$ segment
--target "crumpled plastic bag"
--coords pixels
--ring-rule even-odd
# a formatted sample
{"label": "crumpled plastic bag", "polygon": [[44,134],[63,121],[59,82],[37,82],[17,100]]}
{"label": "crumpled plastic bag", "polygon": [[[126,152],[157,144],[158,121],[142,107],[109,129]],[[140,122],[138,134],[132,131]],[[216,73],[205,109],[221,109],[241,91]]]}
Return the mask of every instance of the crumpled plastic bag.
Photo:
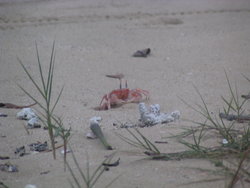
{"label": "crumpled plastic bag", "polygon": [[145,103],[139,103],[140,121],[146,126],[152,126],[158,124],[162,124],[172,122],[180,118],[180,112],[177,110],[170,113],[161,113],[160,110],[160,105],[158,104],[154,104],[149,106],[149,108],[146,107]]}

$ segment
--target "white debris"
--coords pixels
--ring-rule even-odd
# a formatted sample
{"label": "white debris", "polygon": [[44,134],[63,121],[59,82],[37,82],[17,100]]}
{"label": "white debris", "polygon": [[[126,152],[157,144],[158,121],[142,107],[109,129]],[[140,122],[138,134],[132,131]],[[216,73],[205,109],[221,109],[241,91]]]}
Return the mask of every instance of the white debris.
{"label": "white debris", "polygon": [[180,113],[179,111],[175,111],[171,113],[161,113],[160,110],[160,106],[161,105],[157,104],[150,105],[149,110],[146,106],[145,103],[139,103],[140,120],[143,121],[141,122],[147,126],[150,126],[155,125],[161,123],[167,123],[172,122],[180,118]]}
{"label": "white debris", "polygon": [[[102,118],[98,116],[93,116],[95,117],[90,118],[89,122],[90,120],[90,124],[97,123],[99,126],[100,121],[101,123]],[[86,138],[91,139],[95,139],[98,137],[92,132],[93,131],[89,132],[86,134]]]}
{"label": "white debris", "polygon": [[[63,148],[60,152],[62,153],[60,154],[64,154],[65,152],[65,150]],[[66,153],[70,153],[72,151],[68,149],[67,148]]]}
{"label": "white debris", "polygon": [[228,144],[228,140],[227,139],[223,139],[222,142],[224,145]]}
{"label": "white debris", "polygon": [[35,117],[31,118],[29,121],[28,119],[27,126],[27,127],[31,129],[36,128],[40,128],[41,126],[40,122],[38,117]]}
{"label": "white debris", "polygon": [[18,119],[29,120],[32,118],[36,118],[35,117],[37,118],[37,115],[36,115],[34,110],[30,108],[24,108],[19,112],[17,113],[17,117]]}
{"label": "white debris", "polygon": [[86,138],[91,139],[96,139],[97,137],[93,132],[89,132],[86,134]]}
{"label": "white debris", "polygon": [[95,117],[90,118],[89,122],[90,120],[90,124],[93,122],[98,123],[99,125],[99,123],[102,119],[102,118],[98,116],[93,116]]}
{"label": "white debris", "polygon": [[36,185],[28,184],[23,188],[37,188],[37,186]]}

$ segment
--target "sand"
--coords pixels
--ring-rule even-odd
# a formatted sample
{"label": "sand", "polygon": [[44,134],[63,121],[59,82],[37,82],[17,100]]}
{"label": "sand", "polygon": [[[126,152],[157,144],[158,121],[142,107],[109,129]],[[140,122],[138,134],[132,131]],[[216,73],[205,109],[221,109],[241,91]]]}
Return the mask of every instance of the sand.
{"label": "sand", "polygon": [[[54,91],[54,99],[58,94],[60,90],[64,86],[63,94],[55,112],[59,116],[63,118],[64,126],[72,128],[72,136],[70,140],[70,144],[82,168],[86,167],[86,152],[88,153],[91,168],[95,168],[105,157],[113,152],[105,150],[98,140],[88,140],[85,136],[89,129],[89,119],[94,116],[102,117],[101,125],[107,139],[116,151],[115,159],[120,158],[120,165],[107,171],[97,183],[96,187],[103,187],[119,174],[123,175],[110,187],[129,188],[149,188],[153,187],[172,188],[180,186],[185,187],[224,187],[226,180],[198,184],[184,185],[191,182],[214,177],[207,172],[202,172],[193,168],[216,169],[213,164],[206,160],[188,159],[177,161],[158,161],[146,160],[142,150],[133,147],[122,141],[115,133],[127,135],[126,131],[113,126],[113,123],[137,122],[139,118],[138,104],[128,104],[118,108],[105,111],[96,111],[92,108],[98,106],[103,95],[119,87],[119,81],[104,76],[108,74],[123,73],[128,83],[129,88],[141,88],[150,92],[150,99],[147,104],[160,104],[162,112],[171,112],[178,109],[181,113],[181,119],[176,122],[140,129],[151,141],[160,140],[164,137],[177,133],[185,126],[194,124],[184,121],[188,119],[203,121],[201,117],[182,102],[180,98],[192,104],[201,102],[193,86],[198,89],[204,98],[211,112],[218,113],[223,107],[221,96],[228,97],[228,87],[224,71],[226,71],[231,82],[236,83],[241,94],[249,93],[249,83],[241,74],[249,77],[250,67],[249,59],[250,43],[250,2],[246,0],[213,0],[209,1],[201,0],[154,0],[129,0],[125,1],[99,0],[0,0],[0,102],[5,102],[24,105],[34,102],[26,96],[17,85],[21,85],[33,95],[39,98],[38,94],[17,61],[17,56],[38,80],[39,79],[35,47],[37,43],[42,64],[47,68],[53,43],[55,40],[56,60]],[[18,165],[19,173],[8,173],[0,171],[0,180],[11,188],[21,188],[28,184],[33,184],[40,188],[65,188],[70,186],[68,181],[71,177],[68,171],[64,172],[61,149],[57,149],[57,160],[53,160],[51,152],[26,155],[20,158],[14,154],[15,148],[39,141],[43,142],[48,140],[47,132],[42,129],[32,129],[28,135],[23,126],[26,122],[16,119],[16,113],[20,110],[12,109],[0,109],[0,113],[6,113],[9,117],[0,117],[0,156],[10,156],[9,162]],[[173,139],[166,139],[169,144],[158,144],[159,149],[163,152],[175,152],[187,149]],[[150,48],[152,52],[148,58],[135,58],[131,56],[135,51],[144,48]],[[73,170],[72,156],[69,152],[68,158]],[[35,110],[39,110],[39,106],[35,106]],[[1,164],[8,162],[1,160]]]}

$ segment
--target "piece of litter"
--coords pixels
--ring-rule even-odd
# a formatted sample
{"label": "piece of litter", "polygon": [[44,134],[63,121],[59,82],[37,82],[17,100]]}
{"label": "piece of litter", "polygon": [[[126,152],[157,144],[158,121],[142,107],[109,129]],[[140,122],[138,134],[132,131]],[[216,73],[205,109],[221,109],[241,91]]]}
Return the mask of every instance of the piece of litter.
{"label": "piece of litter", "polygon": [[11,158],[8,156],[0,156],[0,160],[6,160]]}
{"label": "piece of litter", "polygon": [[10,172],[18,172],[18,170],[17,166],[13,165],[10,163],[6,163],[4,164],[0,164],[0,169],[1,171]]}
{"label": "piece of litter", "polygon": [[25,150],[25,146],[22,146],[18,148],[17,147],[14,153],[17,155],[17,154],[21,157],[25,155],[26,151]]}
{"label": "piece of litter", "polygon": [[[64,154],[65,152],[64,148],[62,151],[61,149],[61,154]],[[70,153],[72,151],[67,149],[66,152],[66,153]]]}
{"label": "piece of litter", "polygon": [[180,113],[179,111],[175,111],[171,113],[161,113],[160,110],[160,106],[161,105],[157,104],[150,105],[149,110],[146,106],[145,103],[139,103],[139,107],[140,117],[141,122],[146,126],[152,126],[161,123],[161,124],[166,123],[172,122],[180,118]]}
{"label": "piece of litter", "polygon": [[41,172],[40,175],[44,175],[49,173],[50,171],[49,170],[47,171]]}
{"label": "piece of litter", "polygon": [[40,142],[29,144],[30,150],[33,151],[41,152],[47,150],[48,150],[48,145],[46,141],[43,143]]}
{"label": "piece of litter", "polygon": [[96,139],[98,137],[94,134],[92,133],[94,132],[89,132],[86,134],[86,138],[91,139]]}
{"label": "piece of litter", "polygon": [[228,140],[227,139],[223,139],[222,142],[222,143],[226,145],[227,143],[228,145]]}
{"label": "piece of litter", "polygon": [[0,113],[0,117],[7,117],[9,115],[2,113]]}
{"label": "piece of litter", "polygon": [[146,48],[146,49],[136,51],[133,55],[133,57],[146,57],[150,54],[151,50],[150,48]]}
{"label": "piece of litter", "polygon": [[92,122],[99,123],[102,119],[102,118],[98,116],[93,116],[95,117],[90,118],[89,122],[90,121],[91,124]]}
{"label": "piece of litter", "polygon": [[26,120],[30,120],[32,118],[37,118],[37,115],[36,115],[34,110],[30,108],[24,108],[19,112],[17,114],[17,118],[19,119]]}
{"label": "piece of litter", "polygon": [[41,123],[40,125],[39,118],[38,117],[35,117],[31,118],[29,121],[28,119],[27,126],[28,129],[41,128]]}

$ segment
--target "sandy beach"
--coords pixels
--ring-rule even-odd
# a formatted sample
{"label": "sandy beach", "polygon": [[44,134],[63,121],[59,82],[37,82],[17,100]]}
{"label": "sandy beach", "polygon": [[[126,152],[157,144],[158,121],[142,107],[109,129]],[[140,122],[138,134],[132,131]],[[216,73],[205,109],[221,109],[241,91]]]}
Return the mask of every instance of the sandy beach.
{"label": "sandy beach", "polygon": [[[127,122],[138,122],[139,117],[138,104],[133,103],[125,104],[120,107],[104,111],[97,111],[92,108],[98,106],[103,96],[115,89],[119,89],[119,80],[105,77],[105,75],[123,73],[130,89],[139,88],[146,90],[150,93],[150,99],[146,104],[159,104],[162,112],[172,112],[177,110],[181,113],[180,120],[166,124],[160,124],[138,129],[152,141],[163,140],[169,143],[156,145],[163,153],[182,151],[187,148],[174,139],[166,139],[166,137],[178,133],[186,126],[196,126],[186,120],[204,121],[197,113],[184,104],[180,98],[191,104],[202,103],[194,87],[202,94],[210,111],[215,114],[222,110],[224,104],[220,96],[229,97],[229,91],[225,71],[233,85],[236,83],[240,94],[247,94],[249,90],[249,83],[243,75],[250,77],[250,64],[249,60],[250,42],[250,1],[246,0],[153,0],[93,0],[0,0],[0,103],[11,103],[21,105],[27,105],[34,102],[17,86],[22,86],[33,96],[40,99],[39,95],[16,59],[19,58],[35,78],[39,80],[39,70],[37,64],[36,48],[37,44],[41,61],[44,69],[48,68],[52,47],[54,40],[56,53],[53,92],[55,99],[63,86],[64,90],[55,112],[63,120],[64,126],[72,129],[69,143],[80,165],[84,170],[87,161],[86,152],[89,156],[90,167],[94,168],[110,154],[116,152],[114,159],[120,158],[120,165],[105,172],[97,183],[95,187],[103,187],[118,175],[122,175],[110,186],[120,188],[150,188],[154,187],[165,188],[188,187],[205,188],[212,187],[224,187],[227,180],[189,184],[191,182],[217,177],[205,171],[201,172],[195,168],[210,169],[217,169],[209,160],[197,159],[189,159],[166,161],[145,160],[146,156],[141,149],[136,148],[122,141],[115,133],[129,136],[127,131],[118,126]],[[49,141],[48,132],[42,129],[30,129],[28,135],[24,127],[25,121],[16,119],[16,114],[21,110],[0,108],[0,113],[8,114],[8,117],[0,117],[0,156],[10,156],[9,160],[0,160],[0,164],[7,162],[17,165],[19,172],[11,173],[0,171],[0,181],[10,188],[22,188],[29,184],[33,184],[40,188],[70,188],[69,179],[72,178],[68,170],[64,173],[62,148],[57,150],[57,159],[53,160],[52,152],[47,152],[18,156],[14,152],[17,147],[25,146],[38,141],[42,142]],[[102,120],[100,124],[108,141],[116,150],[112,151],[106,150],[98,140],[88,140],[85,135],[89,132],[89,119],[95,116],[100,116]],[[149,47],[152,53],[146,58],[132,57],[133,52]],[[67,157],[73,169],[76,169],[72,160],[72,156],[70,152]],[[246,105],[246,112],[250,114],[249,101]],[[39,106],[35,104],[34,109],[40,111]],[[57,139],[60,145],[61,140]]]}

